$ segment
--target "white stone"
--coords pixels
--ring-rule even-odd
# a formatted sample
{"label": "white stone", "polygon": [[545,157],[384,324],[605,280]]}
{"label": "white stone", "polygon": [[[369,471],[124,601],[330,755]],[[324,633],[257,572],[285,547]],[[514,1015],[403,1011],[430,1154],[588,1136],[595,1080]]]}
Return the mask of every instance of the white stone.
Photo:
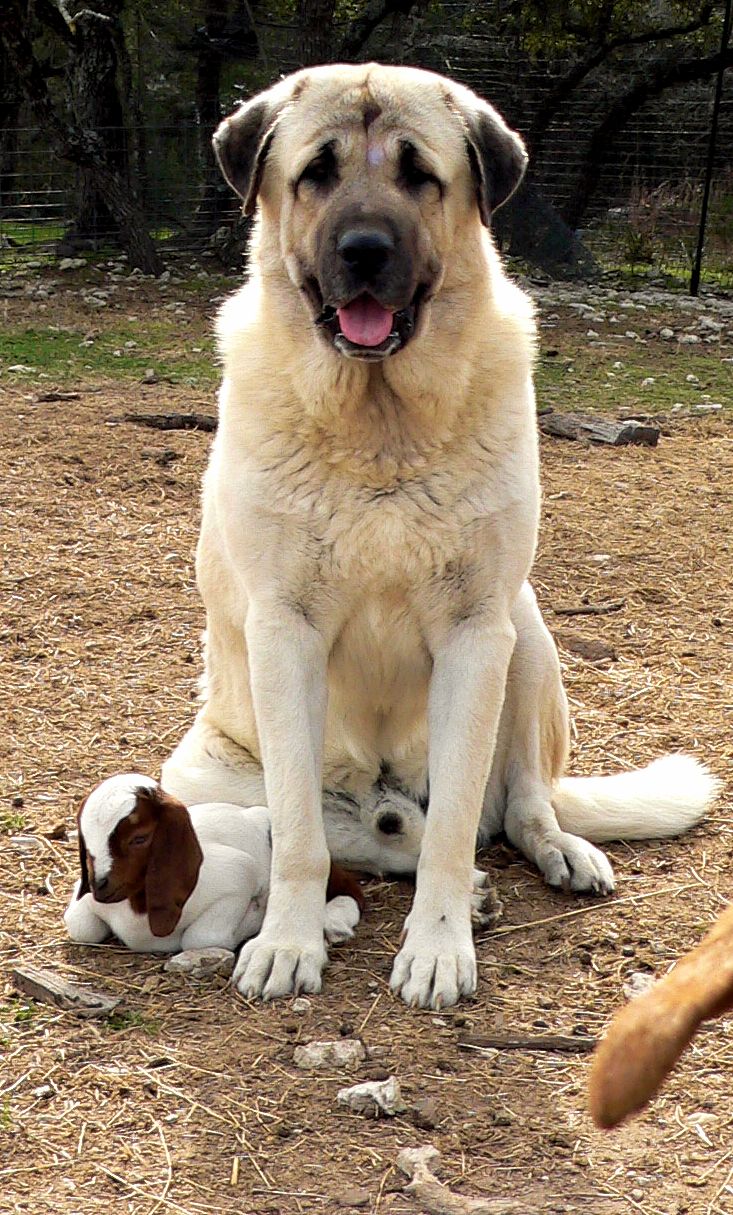
{"label": "white stone", "polygon": [[57,267],[60,271],[69,271],[85,267],[87,263],[84,259],[78,258],[62,258]]}
{"label": "white stone", "polygon": [[664,327],[659,331],[659,335],[662,339],[666,340],[670,340],[674,338],[674,330],[668,327]]}
{"label": "white stone", "polygon": [[393,1117],[406,1108],[402,1098],[399,1082],[395,1076],[390,1076],[386,1081],[369,1081],[339,1090],[337,1097],[338,1103],[346,1106],[355,1112],[376,1118],[383,1116]]}
{"label": "white stone", "polygon": [[701,338],[696,334],[689,333],[680,335],[679,340],[680,344],[699,344]]}
{"label": "white stone", "polygon": [[627,1000],[632,1000],[647,993],[655,984],[656,980],[654,975],[646,972],[632,972],[623,984],[622,991]]}
{"label": "white stone", "polygon": [[435,1175],[439,1172],[441,1161],[441,1154],[437,1148],[430,1143],[418,1148],[405,1148],[397,1155],[396,1166],[410,1179],[427,1174]]}
{"label": "white stone", "polygon": [[235,956],[233,952],[223,948],[209,947],[205,948],[185,950],[171,957],[164,965],[163,969],[170,973],[185,975],[195,979],[208,978],[215,975],[229,976],[233,973]]}
{"label": "white stone", "polygon": [[362,1042],[356,1039],[345,1038],[334,1041],[314,1041],[295,1048],[293,1059],[296,1066],[305,1070],[315,1070],[342,1067],[354,1067],[365,1060],[366,1052]]}
{"label": "white stone", "polygon": [[310,1000],[306,997],[301,996],[293,999],[291,1006],[291,1011],[297,1015],[304,1015],[310,1012],[312,1006]]}

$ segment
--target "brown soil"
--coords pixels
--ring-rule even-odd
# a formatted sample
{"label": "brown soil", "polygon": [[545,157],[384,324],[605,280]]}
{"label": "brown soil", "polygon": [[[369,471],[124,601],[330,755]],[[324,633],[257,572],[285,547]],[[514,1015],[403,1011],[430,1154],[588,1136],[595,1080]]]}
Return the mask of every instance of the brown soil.
{"label": "brown soil", "polygon": [[[610,847],[619,882],[618,896],[604,903],[553,893],[515,852],[500,842],[487,856],[506,912],[498,931],[478,937],[480,988],[476,1000],[439,1015],[408,1010],[389,994],[387,980],[410,895],[408,884],[369,883],[367,914],[354,942],[333,951],[323,993],[299,1016],[288,1002],[248,1006],[219,981],[197,985],[162,974],[160,961],[111,947],[74,947],[66,941],[61,917],[76,871],[74,840],[45,838],[60,823],[72,831],[78,798],[103,776],[119,770],[155,771],[193,717],[203,616],[192,574],[200,482],[209,437],[194,433],[160,434],[109,420],[129,409],[190,409],[190,391],[159,386],[85,389],[80,401],[33,404],[28,390],[8,390],[2,416],[4,536],[4,705],[0,947],[7,988],[2,1013],[0,1212],[83,1212],[337,1212],[358,1201],[381,1215],[417,1210],[393,1164],[400,1148],[433,1141],[444,1154],[444,1179],[466,1196],[514,1196],[527,1212],[712,1214],[733,1209],[731,1045],[725,1022],[705,1030],[646,1115],[613,1135],[594,1131],[585,1110],[586,1057],[504,1050],[488,1057],[458,1050],[459,1035],[508,1031],[598,1035],[623,999],[622,984],[632,971],[662,972],[701,936],[731,891],[729,792],[703,826],[681,841]],[[608,642],[618,659],[594,662],[562,649],[575,726],[573,771],[593,772],[640,764],[672,749],[692,750],[727,778],[731,757],[733,429],[724,420],[682,423],[654,449],[597,449],[543,439],[545,508],[535,583],[549,622],[572,645],[575,638]],[[336,1094],[348,1075],[302,1073],[291,1062],[295,1043],[343,1035],[361,1036],[372,1057],[352,1079],[398,1076],[408,1105],[434,1097],[434,1111],[375,1122],[337,1107]],[[125,994],[125,1013],[109,1024],[88,1022],[13,995],[9,969],[21,959]],[[617,613],[567,619],[552,611],[584,600],[625,600]],[[27,853],[10,841],[15,834],[40,836],[41,849]]]}

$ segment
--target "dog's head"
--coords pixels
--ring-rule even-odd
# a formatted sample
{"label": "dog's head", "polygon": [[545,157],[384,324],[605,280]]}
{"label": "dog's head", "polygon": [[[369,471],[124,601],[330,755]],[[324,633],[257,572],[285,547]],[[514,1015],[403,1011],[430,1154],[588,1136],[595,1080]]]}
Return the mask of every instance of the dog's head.
{"label": "dog's head", "polygon": [[174,931],[182,910],[196,883],[203,856],[186,807],[161,789],[151,778],[135,774],[126,774],[107,779],[87,796],[79,812],[79,843],[81,874],[79,897],[90,891],[97,901],[106,904],[129,900],[135,912],[147,912],[151,931],[156,936],[164,937]]}
{"label": "dog's head", "polygon": [[248,102],[220,125],[213,141],[223,173],[243,200],[245,213],[252,214],[260,202],[264,239],[276,243],[278,255],[324,341],[346,358],[378,360],[397,352],[425,327],[430,302],[446,284],[447,267],[462,274],[471,257],[451,258],[457,239],[476,243],[494,211],[513,193],[527,165],[523,144],[492,107],[465,88],[435,74],[416,69],[370,65],[318,67],[294,74]]}

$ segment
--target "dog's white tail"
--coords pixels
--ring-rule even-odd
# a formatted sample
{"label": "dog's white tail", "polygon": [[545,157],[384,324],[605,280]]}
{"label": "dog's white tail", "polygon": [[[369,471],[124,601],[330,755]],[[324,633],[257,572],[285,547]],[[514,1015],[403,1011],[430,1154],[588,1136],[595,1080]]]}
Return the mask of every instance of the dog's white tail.
{"label": "dog's white tail", "polygon": [[690,756],[677,754],[658,759],[642,769],[605,777],[564,777],[558,781],[553,792],[552,801],[561,829],[593,842],[642,839],[679,835],[692,827],[704,816],[722,783],[702,764]]}

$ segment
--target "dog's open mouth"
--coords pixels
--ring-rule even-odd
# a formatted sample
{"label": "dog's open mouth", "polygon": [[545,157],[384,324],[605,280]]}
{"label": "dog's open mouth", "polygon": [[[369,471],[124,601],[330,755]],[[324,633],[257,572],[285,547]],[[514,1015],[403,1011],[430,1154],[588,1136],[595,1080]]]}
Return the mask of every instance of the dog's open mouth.
{"label": "dog's open mouth", "polygon": [[329,305],[324,306],[315,321],[316,325],[330,336],[334,346],[345,357],[375,361],[393,354],[402,349],[414,333],[421,303],[427,289],[421,284],[408,306],[398,311],[390,311],[368,293],[362,293],[349,303],[337,308]]}

